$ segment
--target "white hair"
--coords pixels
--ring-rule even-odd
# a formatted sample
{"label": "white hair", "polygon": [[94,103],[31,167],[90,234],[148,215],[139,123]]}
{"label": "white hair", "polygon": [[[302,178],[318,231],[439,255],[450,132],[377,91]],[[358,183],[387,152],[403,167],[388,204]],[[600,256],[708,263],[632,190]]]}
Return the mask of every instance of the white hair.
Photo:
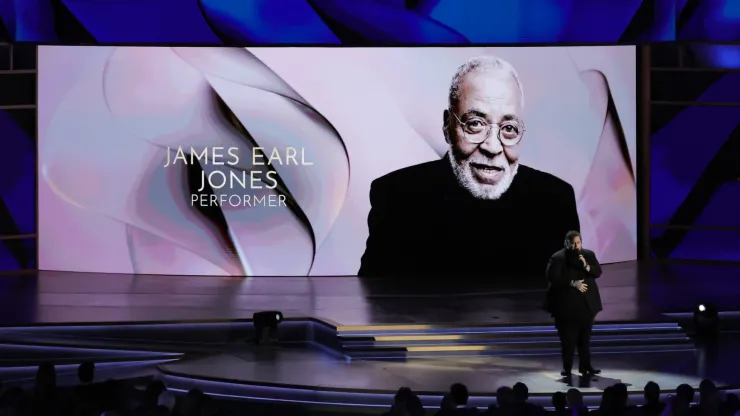
{"label": "white hair", "polygon": [[478,71],[483,72],[500,72],[513,78],[516,83],[520,93],[521,106],[524,107],[524,94],[523,87],[517,72],[513,66],[508,62],[500,58],[493,56],[481,56],[472,58],[460,66],[459,66],[452,79],[449,92],[449,104],[450,108],[454,107],[457,103],[460,97],[460,91],[461,85],[466,75],[472,72]]}

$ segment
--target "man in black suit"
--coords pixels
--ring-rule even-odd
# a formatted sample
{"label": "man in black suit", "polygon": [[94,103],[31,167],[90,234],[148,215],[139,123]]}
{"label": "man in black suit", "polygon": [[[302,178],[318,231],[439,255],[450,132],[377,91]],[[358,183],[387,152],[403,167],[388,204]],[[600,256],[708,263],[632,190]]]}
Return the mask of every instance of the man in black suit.
{"label": "man in black suit", "polygon": [[449,108],[443,112],[443,132],[450,149],[442,159],[397,170],[373,181],[370,192],[371,210],[368,219],[369,235],[358,276],[443,276],[530,277],[539,279],[551,253],[561,247],[562,237],[568,230],[580,228],[573,187],[561,179],[519,163],[520,143],[526,131],[523,120],[524,95],[518,75],[509,63],[494,57],[474,58],[461,66],[453,78],[449,95]]}
{"label": "man in black suit", "polygon": [[579,359],[579,372],[584,375],[593,375],[601,372],[593,367],[590,358],[590,338],[595,317],[603,309],[596,280],[602,273],[600,265],[593,251],[582,248],[581,235],[576,231],[571,231],[566,234],[565,247],[552,255],[546,268],[546,272],[549,283],[545,308],[555,319],[555,323],[561,343],[563,370],[561,374],[566,377],[571,377],[574,353],[577,348]]}

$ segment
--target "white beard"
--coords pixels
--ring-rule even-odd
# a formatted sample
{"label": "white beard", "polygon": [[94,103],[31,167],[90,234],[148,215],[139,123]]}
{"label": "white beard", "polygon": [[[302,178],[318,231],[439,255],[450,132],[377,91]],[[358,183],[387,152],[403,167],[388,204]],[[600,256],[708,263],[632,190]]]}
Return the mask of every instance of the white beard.
{"label": "white beard", "polygon": [[469,158],[458,162],[453,155],[452,150],[448,154],[448,158],[450,162],[454,173],[460,185],[468,191],[475,199],[492,200],[497,200],[508,190],[513,181],[518,169],[518,163],[511,165],[507,163],[504,166],[503,176],[496,184],[484,184],[477,181],[472,172],[470,163],[495,164],[488,160],[483,160],[479,157],[472,160]]}

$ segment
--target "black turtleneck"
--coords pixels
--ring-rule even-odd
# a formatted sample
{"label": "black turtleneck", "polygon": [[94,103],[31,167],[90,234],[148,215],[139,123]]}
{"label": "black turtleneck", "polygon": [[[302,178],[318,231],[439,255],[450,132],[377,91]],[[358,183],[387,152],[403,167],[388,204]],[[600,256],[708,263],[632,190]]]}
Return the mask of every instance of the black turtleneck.
{"label": "black turtleneck", "polygon": [[372,208],[368,219],[369,235],[359,275],[364,276],[437,276],[450,277],[483,276],[490,278],[527,277],[542,279],[549,255],[561,248],[566,232],[580,229],[573,187],[555,176],[521,165],[509,189],[498,200],[482,200],[474,198],[467,190],[460,186],[447,159],[443,159],[398,170],[373,181],[370,194]]}

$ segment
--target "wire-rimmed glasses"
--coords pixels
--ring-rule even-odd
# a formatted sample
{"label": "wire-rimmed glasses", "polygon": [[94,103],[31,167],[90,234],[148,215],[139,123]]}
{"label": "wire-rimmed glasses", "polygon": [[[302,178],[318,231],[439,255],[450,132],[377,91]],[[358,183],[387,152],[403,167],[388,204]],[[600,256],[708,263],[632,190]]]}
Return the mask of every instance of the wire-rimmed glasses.
{"label": "wire-rimmed glasses", "polygon": [[485,119],[478,117],[472,117],[463,122],[458,117],[452,110],[448,110],[453,114],[458,124],[462,127],[463,134],[466,140],[474,144],[480,144],[486,141],[491,135],[493,128],[497,127],[497,137],[503,146],[512,146],[518,144],[521,140],[526,129],[523,122],[518,120],[511,120],[503,122],[500,124],[494,124],[488,123]]}

